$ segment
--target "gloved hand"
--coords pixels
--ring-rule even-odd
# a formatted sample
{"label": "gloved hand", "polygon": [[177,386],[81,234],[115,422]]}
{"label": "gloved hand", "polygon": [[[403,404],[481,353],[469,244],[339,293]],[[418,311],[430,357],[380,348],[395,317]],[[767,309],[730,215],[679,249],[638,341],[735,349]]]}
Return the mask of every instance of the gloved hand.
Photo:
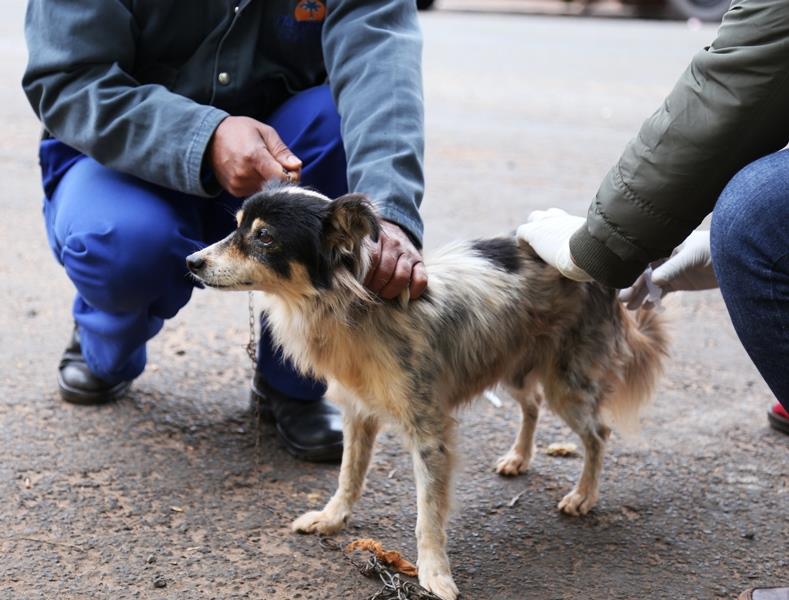
{"label": "gloved hand", "polygon": [[529,216],[526,223],[518,227],[516,235],[530,244],[536,252],[544,261],[558,270],[563,276],[576,281],[592,281],[591,277],[573,262],[570,252],[569,244],[571,236],[586,223],[586,218],[573,216],[558,208],[552,208],[545,211],[533,211]]}
{"label": "gloved hand", "polygon": [[[661,290],[661,297],[670,292],[712,289],[719,286],[712,266],[709,231],[694,231],[685,241],[672,252],[671,257],[652,263],[651,282]],[[619,296],[620,300],[626,303],[628,309],[634,310],[642,306],[649,308],[653,305],[648,300],[647,273],[645,271],[631,287],[621,290]]]}

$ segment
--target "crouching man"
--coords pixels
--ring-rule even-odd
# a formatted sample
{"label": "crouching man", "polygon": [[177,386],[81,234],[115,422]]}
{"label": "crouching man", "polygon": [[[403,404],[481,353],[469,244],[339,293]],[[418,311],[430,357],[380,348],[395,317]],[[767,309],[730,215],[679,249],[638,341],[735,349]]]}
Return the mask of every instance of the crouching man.
{"label": "crouching man", "polygon": [[[136,2],[129,0],[30,0],[26,20],[29,61],[22,85],[45,130],[39,151],[45,197],[43,212],[50,247],[77,289],[73,305],[74,331],[59,365],[58,384],[64,401],[83,404],[101,403],[120,397],[146,366],[146,343],[189,301],[193,288],[183,260],[188,254],[227,235],[235,225],[233,216],[243,199],[271,180],[299,181],[333,198],[350,190],[370,195],[385,221],[370,289],[389,299],[408,287],[416,298],[428,284],[420,256],[423,136],[421,41],[414,0],[215,0]],[[263,414],[275,419],[280,437],[291,453],[306,460],[337,460],[342,452],[341,422],[335,409],[323,401],[323,384],[301,377],[272,347],[264,319],[252,396]]]}

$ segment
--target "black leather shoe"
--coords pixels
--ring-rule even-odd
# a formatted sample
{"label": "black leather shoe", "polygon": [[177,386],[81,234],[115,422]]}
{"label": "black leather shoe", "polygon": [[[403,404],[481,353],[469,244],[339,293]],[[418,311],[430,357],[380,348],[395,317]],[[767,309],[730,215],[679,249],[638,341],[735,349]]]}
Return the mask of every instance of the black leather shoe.
{"label": "black leather shoe", "polygon": [[70,403],[84,405],[102,404],[116,399],[123,395],[130,387],[132,381],[126,381],[115,384],[109,384],[93,374],[82,356],[81,345],[78,328],[75,326],[72,336],[61,358],[58,371],[58,384],[60,393],[63,400]]}
{"label": "black leather shoe", "polygon": [[311,402],[306,402],[288,397],[274,389],[266,382],[260,374],[256,373],[252,383],[250,401],[252,410],[258,414],[261,420],[274,423],[278,436],[289,453],[299,459],[312,462],[339,462],[343,451],[342,418],[339,410],[323,399]]}

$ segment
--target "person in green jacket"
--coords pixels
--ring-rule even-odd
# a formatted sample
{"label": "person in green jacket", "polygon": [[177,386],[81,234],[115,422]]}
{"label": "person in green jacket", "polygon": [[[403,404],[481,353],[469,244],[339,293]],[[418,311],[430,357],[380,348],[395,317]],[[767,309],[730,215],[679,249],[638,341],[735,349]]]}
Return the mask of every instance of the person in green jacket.
{"label": "person in green jacket", "polygon": [[[789,434],[789,175],[789,77],[789,3],[784,0],[735,0],[724,18],[714,42],[695,56],[662,105],[643,125],[603,181],[585,219],[554,209],[533,212],[517,232],[542,258],[571,280],[595,280],[610,287],[623,288],[619,296],[631,309],[649,303],[648,287],[654,283],[661,295],[672,291],[720,288],[738,337],[778,401],[767,414],[772,427]],[[744,591],[742,599],[776,600],[789,598],[789,587]],[[694,231],[711,212],[711,231]]]}

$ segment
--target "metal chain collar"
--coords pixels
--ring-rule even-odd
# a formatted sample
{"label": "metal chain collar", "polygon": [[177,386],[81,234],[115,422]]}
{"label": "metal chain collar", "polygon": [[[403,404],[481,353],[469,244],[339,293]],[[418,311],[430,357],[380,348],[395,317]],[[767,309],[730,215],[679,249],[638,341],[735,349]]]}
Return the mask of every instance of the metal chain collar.
{"label": "metal chain collar", "polygon": [[246,348],[247,354],[254,365],[257,366],[257,355],[255,321],[254,299],[252,291],[248,291],[248,313],[249,339]]}
{"label": "metal chain collar", "polygon": [[401,578],[401,574],[394,572],[380,561],[372,553],[364,564],[347,555],[339,545],[332,539],[320,537],[319,544],[323,549],[341,552],[343,558],[357,569],[363,576],[374,579],[376,575],[384,587],[364,600],[442,600],[441,598],[416,583]]}
{"label": "metal chain collar", "polygon": [[[256,319],[253,293],[251,290],[248,294],[248,314],[249,338],[245,350],[253,365],[254,370],[257,368],[257,354],[256,331],[255,327]],[[255,430],[255,453],[257,464],[260,464],[261,431],[260,420],[260,402],[256,399],[252,402],[253,408],[253,423]]]}

